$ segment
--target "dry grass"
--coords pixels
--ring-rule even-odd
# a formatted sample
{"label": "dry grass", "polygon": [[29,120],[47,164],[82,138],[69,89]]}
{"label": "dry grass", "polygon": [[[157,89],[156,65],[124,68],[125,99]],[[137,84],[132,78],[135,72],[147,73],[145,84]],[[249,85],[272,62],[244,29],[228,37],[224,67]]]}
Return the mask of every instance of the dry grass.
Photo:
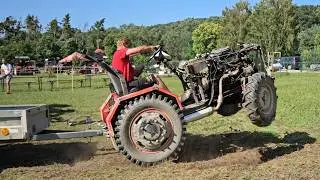
{"label": "dry grass", "polygon": [[[1,166],[5,163],[11,167],[5,167],[0,177],[2,179],[90,179],[319,179],[320,175],[319,165],[320,161],[319,144],[305,145],[303,149],[300,147],[289,147],[290,151],[286,150],[282,151],[281,145],[275,144],[271,147],[257,147],[245,149],[241,149],[235,148],[231,151],[214,154],[210,149],[216,152],[215,141],[210,147],[202,146],[198,147],[192,146],[188,146],[184,157],[192,161],[175,163],[168,162],[154,167],[146,168],[140,168],[128,162],[125,158],[114,151],[110,144],[95,138],[92,143],[84,142],[59,142],[43,144],[12,145],[0,148],[6,150],[2,157],[13,158],[13,160],[1,162]],[[265,160],[261,157],[266,156],[262,151],[264,149],[273,154],[278,154],[278,156]]]}

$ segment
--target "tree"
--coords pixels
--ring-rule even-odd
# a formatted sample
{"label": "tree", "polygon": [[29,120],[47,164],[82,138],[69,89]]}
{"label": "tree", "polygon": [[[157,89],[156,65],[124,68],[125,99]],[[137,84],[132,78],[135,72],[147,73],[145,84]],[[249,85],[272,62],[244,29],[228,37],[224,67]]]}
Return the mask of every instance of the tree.
{"label": "tree", "polygon": [[37,17],[32,15],[28,15],[25,20],[26,27],[28,40],[36,40],[40,34],[41,28],[40,22],[39,21]]}
{"label": "tree", "polygon": [[188,59],[192,58],[194,55],[192,49],[192,32],[187,31],[185,28],[173,28],[172,30],[168,30],[162,37],[162,41],[165,47],[168,52],[172,57],[172,58],[177,60]]}
{"label": "tree", "polygon": [[63,39],[67,39],[72,37],[73,35],[72,29],[71,26],[71,18],[69,13],[65,15],[62,21],[62,35]]}
{"label": "tree", "polygon": [[103,43],[104,38],[105,26],[104,28],[105,18],[104,18],[100,20],[95,22],[95,23],[90,29],[89,33],[87,34],[88,36],[88,40],[87,42],[89,43],[90,49],[97,48],[101,48]]}
{"label": "tree", "polygon": [[61,55],[59,43],[58,41],[61,35],[61,27],[60,27],[58,22],[57,19],[54,19],[50,21],[50,22],[47,26],[47,32],[43,33],[41,38],[39,40],[39,47],[41,47],[40,52],[40,58],[52,58],[61,57]]}
{"label": "tree", "polygon": [[105,30],[104,24],[105,22],[105,18],[103,18],[95,22],[94,27],[93,25],[92,30],[100,32],[104,32]]}
{"label": "tree", "polygon": [[[26,28],[22,30],[22,23],[9,16],[0,23],[0,58],[3,57],[13,58],[17,55],[26,55],[41,60],[45,58],[52,58],[64,56],[75,51],[79,51],[89,53],[93,52],[97,47],[104,49],[110,60],[116,48],[116,43],[120,36],[128,36],[132,41],[132,45],[136,46],[144,44],[154,44],[152,45],[162,44],[175,59],[188,59],[194,57],[194,52],[192,49],[192,33],[203,21],[217,21],[218,17],[196,19],[192,18],[181,21],[166,24],[162,24],[150,26],[137,26],[132,24],[124,25],[118,28],[113,27],[108,29],[104,27],[104,19],[99,20],[87,31],[82,32],[78,29],[72,27],[70,22],[71,18],[70,14],[66,14],[63,19],[61,25],[56,18],[52,20],[47,26],[45,32],[41,32],[41,26],[37,17],[30,14],[25,22]],[[145,62],[146,56],[138,56],[137,61]]]}
{"label": "tree", "polygon": [[105,33],[105,37],[103,41],[104,49],[109,61],[111,61],[112,57],[113,54],[116,49],[116,41],[119,39],[120,35],[120,30],[116,28],[108,28]]}
{"label": "tree", "polygon": [[320,63],[320,59],[318,58],[320,55],[320,26],[314,26],[311,28],[307,29],[303,31],[298,34],[298,39],[300,43],[299,46],[299,51],[306,66],[307,65],[308,66],[313,63]]}
{"label": "tree", "polygon": [[294,6],[296,15],[295,17],[297,26],[297,28],[299,31],[300,32],[313,27],[315,25],[320,25],[320,7],[319,5],[315,6],[311,5],[304,5],[300,6]]}
{"label": "tree", "polygon": [[210,52],[217,47],[217,42],[219,38],[221,31],[221,27],[219,24],[211,22],[205,22],[201,24],[192,32],[193,48],[194,52],[198,54],[208,52]]}
{"label": "tree", "polygon": [[222,23],[223,27],[221,31],[221,37],[219,42],[219,46],[236,46],[237,43],[241,43],[245,42],[248,38],[248,32],[250,31],[250,27],[249,18],[251,14],[251,10],[249,7],[249,3],[245,0],[240,0],[239,2],[234,5],[231,9],[227,8],[221,13],[223,14]]}
{"label": "tree", "polygon": [[39,41],[39,47],[41,47],[40,52],[40,57],[43,58],[53,58],[60,57],[61,55],[60,49],[61,49],[58,42],[54,39],[54,35],[49,32],[47,32],[43,34]]}
{"label": "tree", "polygon": [[75,38],[69,38],[60,45],[61,47],[61,53],[62,57],[65,56],[69,55],[78,50],[78,45]]}
{"label": "tree", "polygon": [[250,33],[250,41],[256,43],[260,44],[265,52],[269,52],[280,51],[284,55],[289,55],[293,53],[294,49],[293,45],[295,36],[295,17],[293,5],[291,0],[262,0],[254,7],[252,15],[250,17],[250,23],[251,28]]}
{"label": "tree", "polygon": [[84,53],[88,52],[86,50],[86,42],[85,38],[86,38],[84,33],[80,31],[82,30],[79,29],[75,29],[74,39],[77,45],[77,51],[80,52]]}
{"label": "tree", "polygon": [[299,44],[299,50],[300,52],[305,49],[312,49],[317,45],[316,43],[318,42],[317,35],[320,31],[320,26],[314,26],[311,28],[307,29],[303,31],[298,34],[298,38],[300,43]]}
{"label": "tree", "polygon": [[47,31],[53,39],[55,41],[57,38],[58,40],[61,34],[61,28],[58,23],[57,19],[52,19],[54,20],[51,20],[48,26],[48,31]]}
{"label": "tree", "polygon": [[36,16],[30,15],[28,15],[25,20],[25,26],[27,34],[25,44],[29,47],[33,47],[29,50],[31,50],[31,52],[23,51],[23,54],[16,54],[19,55],[27,55],[34,59],[39,59],[41,56],[41,45],[39,39],[40,41],[41,35],[41,26],[39,20]]}
{"label": "tree", "polygon": [[25,36],[24,32],[21,31],[22,26],[20,21],[15,20],[13,17],[9,16],[8,18],[7,16],[3,22],[0,22],[0,29],[1,39],[2,41],[6,41],[6,43],[9,43],[9,41],[16,40],[21,40],[25,38]]}

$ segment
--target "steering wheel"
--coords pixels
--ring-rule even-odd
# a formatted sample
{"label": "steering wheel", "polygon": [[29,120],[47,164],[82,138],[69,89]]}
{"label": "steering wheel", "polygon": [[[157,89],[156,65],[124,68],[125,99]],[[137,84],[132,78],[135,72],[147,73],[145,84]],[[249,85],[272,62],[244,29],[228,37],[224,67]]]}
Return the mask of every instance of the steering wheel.
{"label": "steering wheel", "polygon": [[154,59],[157,54],[162,50],[162,46],[160,45],[158,49],[151,55],[148,61],[149,62],[153,59]]}

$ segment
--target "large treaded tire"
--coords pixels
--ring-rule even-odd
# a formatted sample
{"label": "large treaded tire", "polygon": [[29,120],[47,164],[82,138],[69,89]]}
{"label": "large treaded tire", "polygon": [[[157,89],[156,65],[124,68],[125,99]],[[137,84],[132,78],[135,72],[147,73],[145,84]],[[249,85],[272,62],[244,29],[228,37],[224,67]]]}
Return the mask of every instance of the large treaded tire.
{"label": "large treaded tire", "polygon": [[[149,166],[157,164],[165,161],[170,159],[177,160],[180,153],[181,153],[184,142],[186,138],[186,123],[182,122],[183,115],[181,111],[175,103],[171,100],[164,96],[160,95],[152,94],[148,94],[129,102],[121,111],[115,124],[115,140],[119,150],[124,156],[132,162],[138,165],[143,166]],[[167,139],[162,147],[153,151],[149,152],[140,149],[139,142],[134,140],[134,136],[140,134],[132,128],[137,124],[135,119],[142,118],[138,115],[142,112],[146,111],[148,109],[152,109],[159,112],[164,114],[167,118],[164,122],[170,124],[170,129],[169,126],[164,126],[173,132],[169,134],[173,137]],[[136,120],[141,122],[142,120]],[[141,138],[141,135],[137,137]],[[131,134],[134,132],[134,135]]]}
{"label": "large treaded tire", "polygon": [[274,85],[274,80],[269,76],[264,73],[256,73],[248,77],[248,81],[245,88],[243,92],[243,96],[244,102],[242,106],[247,109],[249,117],[253,124],[258,125],[256,126],[263,127],[268,126],[272,123],[275,118],[277,105],[277,101],[276,88]]}

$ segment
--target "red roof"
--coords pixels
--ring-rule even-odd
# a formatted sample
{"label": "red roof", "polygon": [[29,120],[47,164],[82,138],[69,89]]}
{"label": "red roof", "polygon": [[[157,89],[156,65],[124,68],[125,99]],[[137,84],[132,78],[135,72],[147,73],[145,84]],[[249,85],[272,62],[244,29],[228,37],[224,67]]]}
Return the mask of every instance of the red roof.
{"label": "red roof", "polygon": [[75,61],[89,61],[86,57],[85,59],[85,55],[77,52],[75,52],[70,55],[66,57],[59,61],[59,63],[65,63]]}

